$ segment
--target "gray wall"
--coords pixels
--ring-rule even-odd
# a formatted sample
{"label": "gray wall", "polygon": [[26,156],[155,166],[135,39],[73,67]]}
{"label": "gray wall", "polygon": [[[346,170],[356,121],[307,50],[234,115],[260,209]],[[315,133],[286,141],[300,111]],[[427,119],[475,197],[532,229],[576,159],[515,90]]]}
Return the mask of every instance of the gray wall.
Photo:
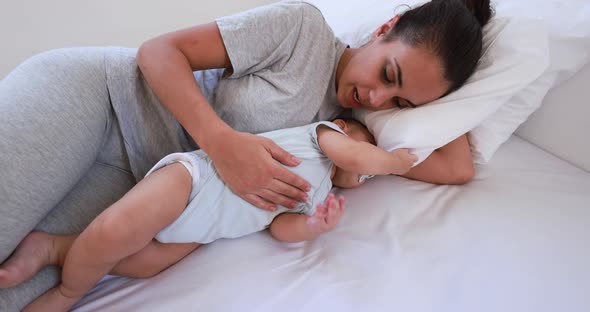
{"label": "gray wall", "polygon": [[111,45],[131,47],[137,47],[145,40],[159,34],[209,21],[216,17],[233,13],[276,1],[270,0],[170,0],[92,0],[2,0],[0,7],[0,56],[0,79],[6,76],[16,65],[36,53],[55,48],[79,46],[98,46]]}
{"label": "gray wall", "polygon": [[585,170],[590,172],[590,82],[590,62],[582,70],[569,80],[551,90],[545,98],[541,107],[517,130],[516,134],[528,141],[565,160]]}

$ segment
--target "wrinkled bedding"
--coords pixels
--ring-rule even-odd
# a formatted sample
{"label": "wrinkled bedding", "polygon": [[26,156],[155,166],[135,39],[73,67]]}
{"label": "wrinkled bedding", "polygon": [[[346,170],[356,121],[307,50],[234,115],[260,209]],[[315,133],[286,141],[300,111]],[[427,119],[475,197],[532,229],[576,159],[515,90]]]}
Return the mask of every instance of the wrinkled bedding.
{"label": "wrinkled bedding", "polygon": [[559,159],[517,137],[513,136],[498,152],[489,164],[478,168],[476,178],[466,186],[437,186],[392,176],[375,178],[359,189],[340,191],[348,200],[347,210],[340,225],[333,231],[313,241],[293,244],[277,242],[264,232],[233,240],[224,240],[202,247],[166,271],[150,279],[136,279],[108,276],[77,305],[76,311],[440,311],[590,311],[590,249],[586,240],[590,235],[590,174]]}

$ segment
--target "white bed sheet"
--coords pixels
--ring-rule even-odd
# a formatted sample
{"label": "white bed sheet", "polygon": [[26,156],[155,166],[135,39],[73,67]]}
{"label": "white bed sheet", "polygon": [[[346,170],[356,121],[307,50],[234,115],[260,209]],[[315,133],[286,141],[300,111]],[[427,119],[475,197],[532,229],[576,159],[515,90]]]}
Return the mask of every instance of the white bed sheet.
{"label": "white bed sheet", "polygon": [[590,174],[571,165],[513,136],[486,167],[479,167],[475,180],[464,186],[435,186],[392,176],[375,178],[360,189],[342,191],[349,204],[341,224],[332,232],[310,242],[291,244],[276,242],[265,232],[238,239],[219,241],[199,249],[173,267],[153,278],[141,280],[109,276],[80,302],[75,311],[402,311],[536,311],[590,311],[590,249],[587,241],[590,236]]}

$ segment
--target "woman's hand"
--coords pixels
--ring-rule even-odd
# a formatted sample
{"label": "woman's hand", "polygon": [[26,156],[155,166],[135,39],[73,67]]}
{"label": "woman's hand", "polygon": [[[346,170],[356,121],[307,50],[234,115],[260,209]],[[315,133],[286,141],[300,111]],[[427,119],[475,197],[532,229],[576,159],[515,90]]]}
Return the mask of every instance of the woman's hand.
{"label": "woman's hand", "polygon": [[208,148],[208,152],[219,175],[232,191],[245,200],[258,207],[267,210],[275,210],[277,204],[293,209],[299,201],[306,201],[308,196],[306,192],[310,189],[309,183],[281,165],[292,166],[298,165],[300,161],[278,146],[270,139],[255,135],[231,130],[218,137],[218,142]]}

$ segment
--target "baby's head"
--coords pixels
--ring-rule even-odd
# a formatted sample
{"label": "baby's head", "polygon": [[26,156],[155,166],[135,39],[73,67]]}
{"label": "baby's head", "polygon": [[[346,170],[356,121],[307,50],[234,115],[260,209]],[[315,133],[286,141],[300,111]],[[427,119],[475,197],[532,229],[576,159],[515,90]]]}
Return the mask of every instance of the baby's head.
{"label": "baby's head", "polygon": [[376,146],[376,143],[373,136],[363,124],[353,119],[346,119],[336,119],[331,121],[340,127],[348,136],[358,141],[362,141],[370,143]]}
{"label": "baby's head", "polygon": [[[376,145],[374,137],[362,123],[352,119],[338,119],[331,121],[339,127],[351,138],[358,141],[361,141]],[[339,167],[335,167],[335,172],[332,181],[333,185],[342,188],[354,188],[363,184],[364,180],[360,180],[362,174],[346,171]]]}

